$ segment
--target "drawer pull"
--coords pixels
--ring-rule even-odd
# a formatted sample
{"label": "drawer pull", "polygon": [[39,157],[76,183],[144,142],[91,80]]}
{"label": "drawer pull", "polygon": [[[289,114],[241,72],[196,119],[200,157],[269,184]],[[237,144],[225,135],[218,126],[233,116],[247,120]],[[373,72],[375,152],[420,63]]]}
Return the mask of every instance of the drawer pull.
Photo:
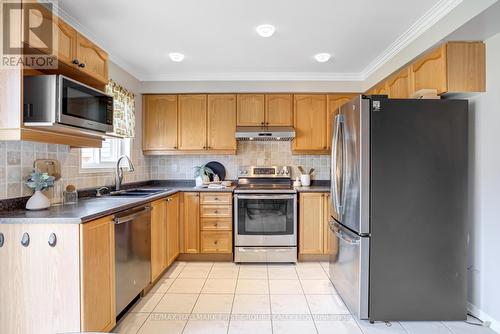
{"label": "drawer pull", "polygon": [[218,225],[218,223],[216,223],[215,222],[214,227],[217,227]]}
{"label": "drawer pull", "polygon": [[30,241],[30,237],[28,233],[26,232],[24,232],[21,241],[22,246],[27,247],[29,246]]}
{"label": "drawer pull", "polygon": [[217,214],[218,212],[218,210],[215,210],[214,213]]}
{"label": "drawer pull", "polygon": [[48,240],[48,243],[50,247],[55,247],[57,243],[57,237],[55,233],[51,233]]}
{"label": "drawer pull", "polygon": [[220,199],[217,197],[215,197],[214,200],[217,201]]}
{"label": "drawer pull", "polygon": [[215,240],[214,243],[214,245],[217,245],[218,244],[218,240]]}

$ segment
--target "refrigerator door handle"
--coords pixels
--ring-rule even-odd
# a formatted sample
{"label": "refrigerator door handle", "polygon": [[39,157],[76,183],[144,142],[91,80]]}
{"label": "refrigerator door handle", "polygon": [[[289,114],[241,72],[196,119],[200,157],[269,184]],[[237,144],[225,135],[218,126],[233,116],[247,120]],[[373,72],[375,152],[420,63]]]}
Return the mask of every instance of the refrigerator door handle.
{"label": "refrigerator door handle", "polygon": [[337,237],[345,242],[350,245],[356,245],[360,244],[361,240],[360,239],[356,240],[349,237],[340,229],[338,223],[333,221],[329,221],[329,227],[330,229]]}
{"label": "refrigerator door handle", "polygon": [[338,146],[341,124],[343,121],[343,115],[337,115],[335,118],[335,126],[333,138],[333,146],[331,166],[331,190],[333,203],[335,210],[339,216],[339,219],[341,219],[341,209],[339,196],[338,191],[338,185],[339,181],[337,178],[337,172],[336,174],[338,163],[337,159],[338,151]]}

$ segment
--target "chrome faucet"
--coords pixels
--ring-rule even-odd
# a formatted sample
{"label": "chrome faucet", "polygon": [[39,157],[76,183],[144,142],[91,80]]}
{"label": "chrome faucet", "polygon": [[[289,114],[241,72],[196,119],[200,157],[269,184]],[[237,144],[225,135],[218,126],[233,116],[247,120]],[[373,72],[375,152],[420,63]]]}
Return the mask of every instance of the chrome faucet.
{"label": "chrome faucet", "polygon": [[118,158],[116,165],[115,182],[115,190],[118,191],[120,190],[123,179],[123,169],[120,165],[121,160],[124,159],[127,161],[128,167],[127,165],[129,173],[134,171],[134,167],[132,162],[128,156],[124,155],[123,155]]}

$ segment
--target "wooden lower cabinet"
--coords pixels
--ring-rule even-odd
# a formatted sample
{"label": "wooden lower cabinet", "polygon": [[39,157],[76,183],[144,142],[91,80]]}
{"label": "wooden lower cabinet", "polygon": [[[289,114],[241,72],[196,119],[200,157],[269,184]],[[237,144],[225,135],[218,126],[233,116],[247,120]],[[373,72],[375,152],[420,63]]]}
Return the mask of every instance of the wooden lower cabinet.
{"label": "wooden lower cabinet", "polygon": [[167,254],[166,258],[167,266],[173,263],[179,254],[180,250],[179,245],[179,203],[180,205],[179,193],[173,195],[168,197],[166,203],[166,216],[167,226],[166,230],[167,246]]}
{"label": "wooden lower cabinet", "polygon": [[[0,249],[0,266],[3,278],[0,287],[0,299],[2,303],[0,310],[0,333],[30,333],[45,334],[88,331],[109,331],[115,326],[115,311],[114,222],[110,216],[82,224],[0,224],[0,232],[3,236],[4,242]],[[24,236],[29,238],[29,243],[20,244]]]}
{"label": "wooden lower cabinet", "polygon": [[338,243],[336,239],[330,231],[328,223],[332,214],[329,197],[329,193],[299,193],[299,254],[319,255],[326,254],[331,254],[336,252],[338,248]]}
{"label": "wooden lower cabinet", "polygon": [[193,192],[185,192],[183,200],[183,210],[182,227],[184,236],[182,253],[232,253],[232,193],[210,192],[195,193]]}
{"label": "wooden lower cabinet", "polygon": [[81,319],[82,324],[81,327],[83,331],[109,331],[116,325],[115,310],[115,239],[114,222],[112,217],[109,216],[81,225],[81,270],[82,274],[81,281],[81,308],[82,312]]}
{"label": "wooden lower cabinet", "polygon": [[201,253],[232,253],[232,231],[201,231]]}
{"label": "wooden lower cabinet", "polygon": [[151,204],[152,208],[151,217],[151,280],[154,281],[163,271],[167,265],[167,231],[166,208],[166,199],[161,199],[156,201]]}
{"label": "wooden lower cabinet", "polygon": [[200,249],[199,242],[199,233],[200,229],[199,225],[200,215],[200,206],[199,208],[200,197],[198,192],[184,192],[183,195],[183,220],[182,218],[183,226],[183,253],[199,253]]}

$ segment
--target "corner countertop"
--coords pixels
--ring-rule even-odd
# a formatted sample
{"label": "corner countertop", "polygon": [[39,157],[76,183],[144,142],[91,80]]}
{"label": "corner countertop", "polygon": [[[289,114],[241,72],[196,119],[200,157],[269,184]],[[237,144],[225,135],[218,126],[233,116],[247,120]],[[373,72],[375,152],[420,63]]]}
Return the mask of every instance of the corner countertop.
{"label": "corner countertop", "polygon": [[138,206],[144,205],[155,200],[167,197],[178,192],[233,192],[234,186],[221,189],[214,189],[179,186],[168,187],[168,186],[153,186],[140,187],[142,189],[161,190],[159,192],[147,197],[121,197],[105,196],[98,198],[95,197],[80,199],[77,204],[67,205],[55,205],[46,210],[35,211],[21,210],[3,214],[0,218],[0,224],[18,224],[29,223],[62,224],[80,224]]}
{"label": "corner countertop", "polygon": [[293,188],[298,192],[330,192],[330,188],[329,186],[319,185],[312,185],[308,187],[303,187],[303,186]]}

